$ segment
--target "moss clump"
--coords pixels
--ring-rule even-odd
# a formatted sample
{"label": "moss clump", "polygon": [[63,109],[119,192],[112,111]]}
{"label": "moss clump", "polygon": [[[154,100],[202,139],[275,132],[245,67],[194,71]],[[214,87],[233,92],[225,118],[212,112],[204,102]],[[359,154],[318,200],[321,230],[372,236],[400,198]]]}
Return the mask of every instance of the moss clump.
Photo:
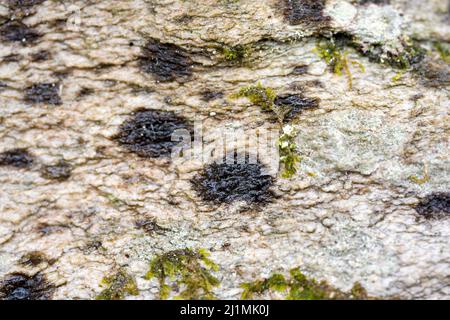
{"label": "moss clump", "polygon": [[434,48],[438,53],[443,61],[448,64],[449,62],[450,64],[450,54],[448,46],[448,44],[445,44],[441,42],[435,42],[433,45]]}
{"label": "moss clump", "polygon": [[135,279],[130,275],[124,269],[120,269],[118,272],[113,275],[103,278],[101,284],[99,284],[103,287],[107,287],[96,297],[96,300],[120,300],[124,299],[126,295],[138,295],[139,293]]}
{"label": "moss clump", "polygon": [[155,278],[159,281],[160,289],[159,293],[160,299],[166,299],[170,297],[171,288],[166,281],[168,279],[175,282],[178,286],[182,287],[182,291],[174,298],[185,299],[213,299],[215,298],[212,292],[213,288],[219,285],[220,281],[209,272],[212,270],[217,271],[218,267],[213,261],[209,259],[209,253],[203,249],[194,250],[187,248],[186,249],[174,250],[157,256],[151,260],[149,270],[145,277],[148,280]]}
{"label": "moss clump", "polygon": [[242,294],[241,298],[245,300],[249,300],[253,298],[255,294],[262,294],[265,292],[270,290],[278,292],[284,292],[288,288],[289,284],[286,280],[283,275],[279,274],[274,274],[266,279],[257,280],[253,282],[245,283],[241,284],[241,286],[244,290]]}
{"label": "moss clump", "polygon": [[289,125],[282,127],[285,119],[287,115],[294,111],[295,106],[292,102],[289,104],[285,102],[290,99],[279,98],[277,102],[277,95],[272,88],[262,86],[259,82],[257,85],[242,88],[238,93],[232,96],[235,98],[246,97],[254,104],[260,106],[265,111],[270,111],[275,114],[282,129],[282,133],[279,138],[277,143],[280,155],[280,162],[284,168],[282,175],[283,177],[288,178],[292,177],[297,171],[297,166],[300,161],[300,157],[298,154],[298,148],[295,141],[298,131],[293,126]]}
{"label": "moss clump", "polygon": [[425,58],[426,51],[417,44],[411,45],[406,45],[403,51],[397,54],[388,53],[388,57],[386,61],[390,66],[403,70],[406,70],[421,62]]}
{"label": "moss clump", "polygon": [[301,158],[298,153],[298,147],[295,141],[298,131],[294,127],[290,125],[283,126],[283,131],[282,135],[278,138],[278,145],[280,156],[280,163],[283,165],[284,169],[282,173],[282,177],[286,178],[290,178],[296,173],[298,169],[298,165],[301,160]]}
{"label": "moss clump", "polygon": [[224,58],[226,61],[242,63],[245,59],[249,57],[251,53],[251,49],[250,46],[246,45],[235,45],[237,46],[229,47],[223,47],[222,50],[222,54]]}
{"label": "moss clump", "polygon": [[325,39],[318,42],[315,50],[320,58],[322,58],[329,67],[331,68],[332,72],[340,76],[344,74],[347,76],[349,88],[351,89],[353,85],[353,80],[349,65],[350,64],[356,65],[360,67],[361,71],[364,72],[364,67],[359,62],[355,61],[349,60],[347,56],[349,52],[343,51],[343,48],[348,39],[338,39],[333,38],[329,39]]}
{"label": "moss clump", "polygon": [[260,83],[256,85],[245,87],[240,89],[239,93],[233,95],[232,98],[242,98],[244,97],[248,99],[255,105],[260,106],[263,110],[268,111],[272,111],[273,109],[274,102],[276,98],[276,94],[273,88],[265,87]]}
{"label": "moss clump", "polygon": [[290,278],[286,279],[282,274],[273,274],[269,278],[241,284],[241,286],[244,290],[242,294],[242,299],[252,299],[256,295],[260,295],[269,291],[273,291],[283,293],[288,293],[284,297],[288,300],[319,300],[342,299],[367,299],[369,298],[365,289],[359,283],[355,283],[352,289],[347,293],[333,287],[324,281],[319,282],[315,279],[309,278],[302,273],[299,268],[290,269]]}

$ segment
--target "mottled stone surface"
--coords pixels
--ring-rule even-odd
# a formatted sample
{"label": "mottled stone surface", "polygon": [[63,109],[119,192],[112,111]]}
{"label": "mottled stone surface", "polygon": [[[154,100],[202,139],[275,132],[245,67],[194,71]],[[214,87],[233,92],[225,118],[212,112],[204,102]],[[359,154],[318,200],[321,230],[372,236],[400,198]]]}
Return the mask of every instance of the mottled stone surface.
{"label": "mottled stone surface", "polygon": [[[299,266],[307,274],[347,291],[358,280],[371,295],[386,297],[450,299],[450,217],[444,213],[437,219],[426,219],[415,208],[432,193],[449,193],[450,186],[448,88],[442,80],[438,86],[427,86],[419,74],[407,71],[398,78],[398,70],[371,61],[353,48],[348,48],[348,58],[365,66],[365,73],[352,63],[353,86],[350,90],[346,77],[333,74],[314,51],[318,37],[334,32],[348,33],[363,50],[378,45],[383,53],[401,53],[408,39],[414,39],[430,50],[427,55],[448,78],[448,67],[432,49],[432,42],[450,42],[448,3],[444,0],[390,0],[390,4],[353,1],[328,0],[322,12],[326,19],[314,17],[303,23],[286,19],[286,1],[160,0],[79,1],[19,1],[0,0],[0,152],[17,149],[26,151],[33,156],[32,166],[0,166],[0,280],[15,274],[43,277],[53,286],[47,297],[58,299],[92,299],[102,290],[98,285],[103,277],[124,266],[136,279],[141,294],[132,299],[151,299],[157,296],[157,282],[143,279],[149,261],[155,254],[184,247],[207,248],[220,269],[216,274],[222,285],[214,291],[219,298],[240,298],[240,284]],[[276,177],[273,188],[277,199],[258,208],[241,203],[214,205],[202,202],[189,181],[204,168],[198,160],[180,164],[167,158],[143,158],[124,149],[113,139],[122,124],[139,108],[172,112],[189,120],[203,120],[205,141],[208,146],[222,128],[277,128],[268,113],[242,99],[230,99],[230,95],[259,81],[282,95],[299,95],[320,101],[318,107],[302,110],[295,119],[302,162],[298,174],[290,180]],[[221,49],[238,45],[251,46],[249,56],[240,64],[231,63],[224,58]],[[65,179],[47,179],[42,170],[63,161],[72,169]],[[143,69],[142,61],[149,57],[149,43],[172,44],[157,46],[170,51],[169,55],[154,54],[151,68]],[[41,252],[49,261],[33,265],[20,263],[29,252]],[[156,221],[159,232],[146,232],[139,221]],[[28,99],[31,88],[45,90],[44,99]],[[170,63],[167,77],[158,62]],[[174,70],[181,64],[182,82]],[[8,28],[13,20],[16,29]],[[272,161],[263,155],[261,161]]]}

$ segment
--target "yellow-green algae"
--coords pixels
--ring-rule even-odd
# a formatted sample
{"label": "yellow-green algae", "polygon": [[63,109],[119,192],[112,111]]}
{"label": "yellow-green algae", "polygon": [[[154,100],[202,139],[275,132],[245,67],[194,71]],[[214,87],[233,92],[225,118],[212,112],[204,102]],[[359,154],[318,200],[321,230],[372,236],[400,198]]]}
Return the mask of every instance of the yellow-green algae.
{"label": "yellow-green algae", "polygon": [[149,270],[145,277],[148,280],[155,278],[159,281],[159,295],[160,299],[167,299],[171,296],[172,287],[167,282],[167,280],[172,281],[180,287],[181,292],[173,298],[177,299],[216,299],[212,291],[214,287],[217,287],[220,283],[218,279],[212,275],[210,271],[217,271],[218,267],[213,261],[209,259],[209,253],[203,249],[195,250],[188,248],[171,251],[158,255],[151,260]]}
{"label": "yellow-green algae", "polygon": [[135,279],[127,273],[125,269],[120,269],[118,272],[110,276],[103,278],[100,286],[107,287],[95,298],[98,300],[120,300],[124,299],[126,295],[138,295],[139,293]]}
{"label": "yellow-green algae", "polygon": [[301,272],[299,268],[290,269],[290,276],[288,280],[281,274],[275,273],[268,278],[241,284],[241,286],[244,290],[241,298],[247,300],[271,291],[284,294],[285,299],[290,300],[320,300],[343,299],[370,299],[366,291],[359,283],[355,283],[350,292],[345,292],[333,287],[323,280],[319,282],[313,278],[309,278]]}

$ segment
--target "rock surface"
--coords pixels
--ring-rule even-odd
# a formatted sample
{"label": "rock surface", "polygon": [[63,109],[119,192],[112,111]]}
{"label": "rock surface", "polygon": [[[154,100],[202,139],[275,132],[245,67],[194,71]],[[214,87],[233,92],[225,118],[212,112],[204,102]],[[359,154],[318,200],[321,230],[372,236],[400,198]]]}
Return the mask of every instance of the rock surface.
{"label": "rock surface", "polygon": [[[158,282],[143,279],[153,255],[184,248],[206,248],[220,268],[215,274],[222,283],[214,292],[218,298],[239,299],[240,284],[299,266],[308,276],[325,280],[339,289],[348,290],[359,281],[372,296],[385,297],[450,299],[450,221],[447,195],[450,189],[448,65],[434,48],[434,43],[448,45],[450,39],[448,3],[444,0],[394,0],[388,1],[174,0],[64,1],[0,1],[0,154],[13,150],[27,151],[17,166],[2,162],[0,169],[0,280],[24,273],[56,286],[46,291],[54,299],[93,299],[101,290],[99,282],[110,273],[124,267],[135,277],[140,293],[132,299],[156,299]],[[204,142],[208,148],[224,128],[278,129],[270,114],[246,100],[229,98],[241,88],[260,82],[281,95],[297,94],[319,102],[318,106],[300,111],[293,123],[299,132],[297,140],[302,161],[297,174],[291,180],[276,176],[272,188],[277,197],[273,201],[256,206],[240,202],[206,204],[192,187],[190,180],[204,168],[202,161],[177,162],[165,157],[147,159],[120,146],[114,138],[122,125],[136,110],[149,109],[171,112],[190,121],[203,121]],[[335,75],[315,51],[318,40],[333,34],[351,36],[352,45],[345,48],[352,78],[351,89],[346,75]],[[382,62],[407,50],[413,40],[426,50],[426,69],[412,68],[401,72]],[[24,265],[19,262],[32,251],[44,254],[48,261]],[[48,167],[65,163],[64,179],[49,179]],[[262,163],[273,161],[269,153],[260,155]],[[162,228],[141,228],[153,220]],[[315,9],[301,6],[315,2]]]}

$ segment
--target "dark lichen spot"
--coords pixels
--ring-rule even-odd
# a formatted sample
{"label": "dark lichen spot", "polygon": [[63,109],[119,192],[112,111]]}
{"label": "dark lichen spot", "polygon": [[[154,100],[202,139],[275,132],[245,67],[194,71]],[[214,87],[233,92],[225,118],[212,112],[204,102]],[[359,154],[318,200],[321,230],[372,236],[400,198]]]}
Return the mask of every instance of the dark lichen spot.
{"label": "dark lichen spot", "polygon": [[287,108],[289,110],[284,117],[284,122],[288,122],[295,118],[301,111],[308,109],[317,108],[319,104],[320,99],[316,98],[307,98],[302,95],[298,94],[290,94],[284,95],[277,96],[274,102],[276,106]]}
{"label": "dark lichen spot", "polygon": [[61,99],[59,95],[59,85],[54,83],[40,83],[32,85],[25,90],[25,96],[24,98],[26,102],[33,103],[43,103],[53,105],[61,105],[62,103]]}
{"label": "dark lichen spot", "polygon": [[211,299],[215,299],[212,289],[220,284],[219,280],[212,275],[210,271],[217,271],[218,267],[213,261],[209,259],[209,253],[203,249],[194,250],[186,247],[185,249],[173,250],[157,256],[151,260],[149,270],[145,277],[149,280],[155,277],[158,281],[160,286],[159,293],[160,299],[168,299],[172,288],[165,282],[169,279],[175,282],[178,288],[183,288],[177,297],[185,300]]}
{"label": "dark lichen spot", "polygon": [[8,0],[7,2],[10,8],[14,9],[27,8],[43,3],[46,0]]}
{"label": "dark lichen spot", "polygon": [[130,275],[124,269],[120,269],[118,272],[110,276],[108,276],[102,279],[101,286],[107,287],[95,298],[98,300],[120,300],[124,299],[126,295],[138,295],[139,291],[135,279]]}
{"label": "dark lichen spot", "polygon": [[34,161],[34,157],[25,149],[13,149],[0,153],[0,166],[9,166],[17,168],[26,168],[30,167],[33,163]]}
{"label": "dark lichen spot", "polygon": [[92,240],[92,241],[87,242],[85,246],[83,247],[82,248],[83,253],[88,255],[102,248],[103,244],[101,241],[96,240]]}
{"label": "dark lichen spot", "polygon": [[43,224],[39,224],[37,228],[37,232],[40,233],[41,236],[47,236],[55,233],[59,233],[69,228],[67,225],[60,224],[50,225],[52,224],[41,223]]}
{"label": "dark lichen spot", "polygon": [[369,4],[373,4],[382,5],[386,5],[390,4],[390,0],[358,0],[358,3],[362,5]]}
{"label": "dark lichen spot", "polygon": [[201,98],[203,101],[208,102],[218,99],[223,98],[224,95],[223,92],[210,90],[206,90],[199,93],[201,94]]}
{"label": "dark lichen spot", "polygon": [[429,59],[426,59],[421,63],[414,66],[413,70],[419,78],[419,83],[427,87],[437,88],[446,87],[450,85],[450,77],[448,64],[444,64],[438,63]]}
{"label": "dark lichen spot", "polygon": [[24,44],[28,43],[32,43],[37,40],[41,35],[36,31],[25,24],[19,21],[13,20],[15,21],[9,21],[5,23],[0,26],[0,34],[4,41],[15,42],[20,42]]}
{"label": "dark lichen spot", "polygon": [[299,25],[301,24],[309,27],[318,28],[322,28],[328,26],[331,17],[324,15],[323,10],[324,10],[326,1],[324,0],[283,0],[283,10],[285,19],[289,24],[294,25]]}
{"label": "dark lichen spot", "polygon": [[147,234],[152,235],[156,233],[157,234],[162,234],[169,229],[167,229],[159,225],[158,224],[154,219],[140,219],[142,220],[137,220],[135,224],[137,228],[143,229]]}
{"label": "dark lichen spot", "polygon": [[255,203],[263,203],[270,202],[274,195],[270,189],[273,184],[273,178],[269,175],[263,173],[264,167],[259,163],[251,164],[247,161],[244,163],[238,163],[213,163],[205,167],[203,171],[191,180],[192,187],[204,201],[216,203],[230,203],[236,201],[244,201],[250,204]]}
{"label": "dark lichen spot", "polygon": [[293,75],[303,75],[307,73],[308,71],[308,66],[306,65],[298,65],[300,66],[296,66],[291,73]]}
{"label": "dark lichen spot", "polygon": [[19,263],[24,266],[29,266],[34,267],[38,266],[43,263],[48,261],[47,257],[42,253],[38,251],[33,251],[27,253],[20,258]]}
{"label": "dark lichen spot", "polygon": [[31,54],[31,60],[34,62],[40,62],[45,61],[49,59],[51,55],[49,51],[45,50],[41,50],[35,53]]}
{"label": "dark lichen spot", "polygon": [[60,160],[57,164],[53,165],[49,165],[42,168],[42,176],[47,179],[50,179],[62,181],[67,180],[71,175],[72,170],[72,166],[64,160]]}
{"label": "dark lichen spot", "polygon": [[419,214],[427,219],[439,219],[444,218],[450,216],[450,192],[443,192],[441,193],[433,193],[427,196],[423,199],[420,202],[415,208],[415,209]]}
{"label": "dark lichen spot", "polygon": [[166,82],[177,80],[185,80],[191,77],[192,73],[193,62],[189,56],[188,52],[184,49],[174,44],[164,43],[157,39],[150,39],[142,50],[142,55],[140,58],[139,65],[144,72],[151,74],[155,77],[157,81]]}
{"label": "dark lichen spot", "polygon": [[39,273],[33,276],[29,276],[22,273],[14,273],[7,276],[2,280],[0,282],[0,299],[9,300],[50,300],[56,288],[46,280],[45,276]]}
{"label": "dark lichen spot", "polygon": [[84,87],[79,91],[78,96],[79,98],[91,95],[95,92],[94,89],[85,87]]}
{"label": "dark lichen spot", "polygon": [[9,54],[11,55],[4,56],[2,59],[2,61],[7,63],[12,62],[20,62],[18,61],[22,60],[22,56],[18,54]]}
{"label": "dark lichen spot", "polygon": [[144,109],[133,112],[133,116],[122,124],[119,129],[119,133],[113,137],[119,144],[131,152],[135,153],[141,157],[154,158],[170,156],[172,149],[180,142],[172,141],[172,134],[177,130],[188,130],[192,135],[193,131],[192,125],[188,123],[186,119],[176,115],[172,112],[159,111]]}

